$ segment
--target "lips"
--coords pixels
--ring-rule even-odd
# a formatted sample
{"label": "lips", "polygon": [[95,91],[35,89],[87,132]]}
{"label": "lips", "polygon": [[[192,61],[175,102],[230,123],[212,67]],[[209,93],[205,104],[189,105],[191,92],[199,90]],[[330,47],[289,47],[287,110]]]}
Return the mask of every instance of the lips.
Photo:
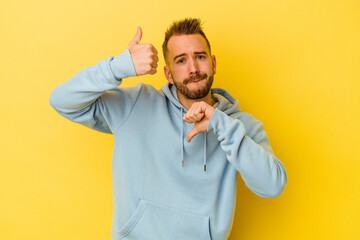
{"label": "lips", "polygon": [[184,80],[184,83],[185,85],[189,83],[193,83],[198,82],[207,78],[207,74],[196,74],[198,75],[194,75]]}
{"label": "lips", "polygon": [[187,82],[189,83],[195,83],[205,79],[206,78],[201,78],[203,79],[198,79]]}

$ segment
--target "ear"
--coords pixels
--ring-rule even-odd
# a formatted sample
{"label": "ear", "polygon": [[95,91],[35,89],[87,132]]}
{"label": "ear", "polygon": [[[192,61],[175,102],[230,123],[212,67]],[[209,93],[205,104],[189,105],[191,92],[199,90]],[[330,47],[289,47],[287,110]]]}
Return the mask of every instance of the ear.
{"label": "ear", "polygon": [[214,54],[212,57],[213,72],[214,75],[216,72],[216,58]]}
{"label": "ear", "polygon": [[164,72],[167,79],[171,84],[175,84],[173,83],[173,79],[171,73],[171,72],[168,66],[164,66]]}

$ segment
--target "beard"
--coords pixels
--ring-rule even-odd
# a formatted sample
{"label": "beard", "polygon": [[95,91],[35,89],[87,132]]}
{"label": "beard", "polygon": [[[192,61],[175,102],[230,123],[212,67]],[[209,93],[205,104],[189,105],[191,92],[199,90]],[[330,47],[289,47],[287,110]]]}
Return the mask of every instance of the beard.
{"label": "beard", "polygon": [[[203,98],[208,95],[211,89],[213,82],[214,77],[213,73],[208,79],[208,75],[206,73],[202,74],[197,73],[184,80],[181,84],[181,82],[173,81],[176,88],[180,93],[189,99],[199,99]],[[191,90],[186,86],[188,83],[197,81],[207,79],[205,87],[202,88],[197,90]]]}

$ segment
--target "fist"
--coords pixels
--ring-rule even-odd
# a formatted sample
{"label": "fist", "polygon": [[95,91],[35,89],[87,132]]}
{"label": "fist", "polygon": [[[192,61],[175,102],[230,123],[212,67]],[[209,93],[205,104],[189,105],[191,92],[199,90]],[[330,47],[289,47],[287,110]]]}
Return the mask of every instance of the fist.
{"label": "fist", "polygon": [[207,126],[210,119],[214,113],[215,112],[215,108],[206,103],[202,101],[198,102],[193,103],[186,113],[183,118],[184,121],[190,123],[195,123],[193,129],[188,133],[187,137],[187,141],[190,142],[193,137],[199,133],[208,131],[207,130]]}
{"label": "fist", "polygon": [[137,32],[135,36],[131,41],[128,46],[128,51],[129,49],[130,53],[135,69],[137,76],[149,74],[155,74],[157,71],[157,66],[158,58],[157,54],[158,54],[157,50],[154,48],[152,44],[140,44],[140,41],[142,37],[142,31],[140,27],[138,27]]}

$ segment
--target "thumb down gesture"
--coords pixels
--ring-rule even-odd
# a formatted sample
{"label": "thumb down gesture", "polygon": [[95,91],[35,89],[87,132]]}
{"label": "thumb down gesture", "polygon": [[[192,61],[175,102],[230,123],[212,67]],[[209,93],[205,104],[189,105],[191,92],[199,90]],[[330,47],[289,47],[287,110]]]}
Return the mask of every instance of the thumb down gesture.
{"label": "thumb down gesture", "polygon": [[185,115],[184,114],[183,121],[184,121],[188,123],[194,123],[194,126],[192,130],[188,133],[187,137],[187,141],[190,142],[193,137],[198,134],[202,132],[206,132],[207,130],[207,126],[210,119],[213,115],[216,109],[212,106],[203,101],[199,101],[201,102],[196,102],[192,104]]}
{"label": "thumb down gesture", "polygon": [[142,37],[142,29],[138,26],[137,32],[135,36],[131,41],[128,46],[128,49],[130,53],[135,69],[137,76],[149,74],[154,74],[157,72],[156,68],[157,70],[158,55],[157,57],[158,52],[152,44],[140,44],[140,41]]}

